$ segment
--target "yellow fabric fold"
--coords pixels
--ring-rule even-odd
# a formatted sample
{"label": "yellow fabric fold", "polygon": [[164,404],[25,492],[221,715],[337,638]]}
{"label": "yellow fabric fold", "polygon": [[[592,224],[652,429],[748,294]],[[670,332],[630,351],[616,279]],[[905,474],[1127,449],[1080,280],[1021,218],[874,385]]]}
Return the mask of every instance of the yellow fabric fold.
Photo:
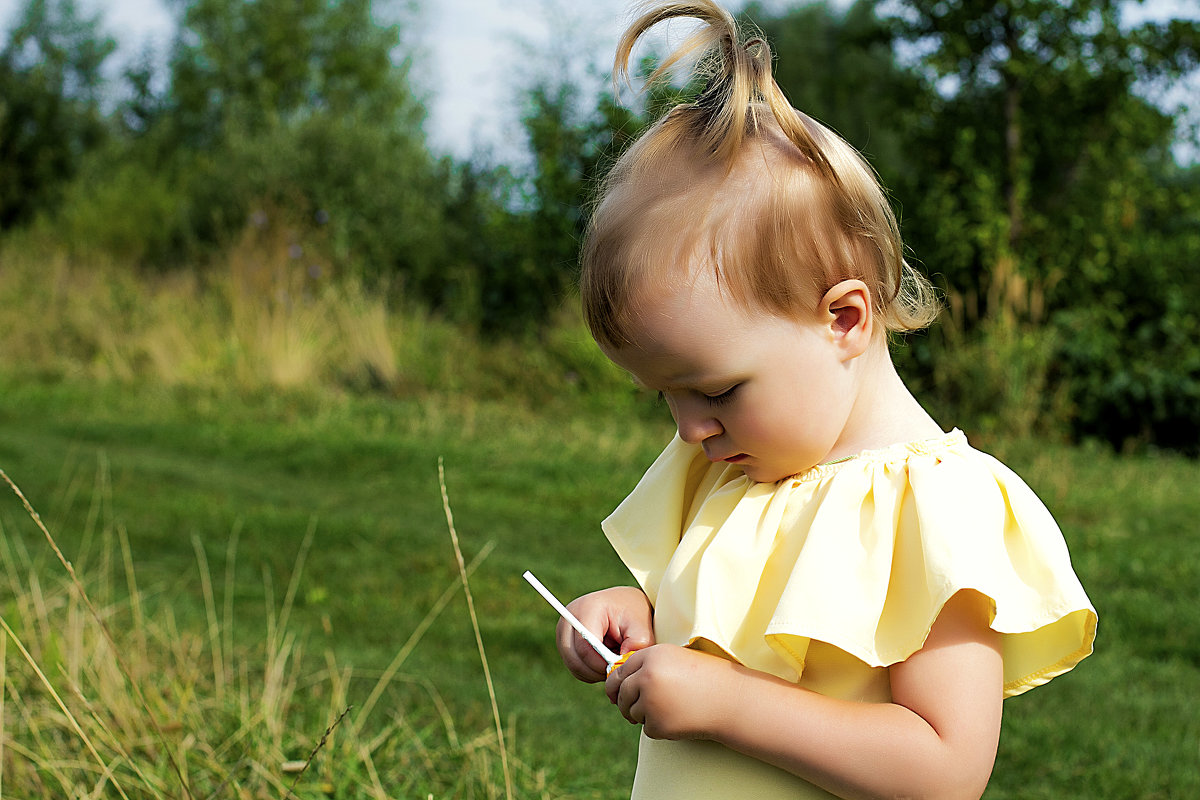
{"label": "yellow fabric fold", "polygon": [[[807,686],[806,671],[837,681],[839,651],[856,659],[867,676],[918,652],[945,602],[959,590],[974,589],[992,600],[992,627],[1003,636],[1005,696],[1016,695],[1067,671],[1091,652],[1097,616],[1073,570],[1062,534],[1044,505],[1019,477],[997,460],[972,448],[958,430],[937,439],[871,451],[776,483],[754,483],[734,465],[708,462],[700,448],[673,439],[630,495],[603,524],[604,531],[655,607],[657,640],[720,652],[746,665]],[[845,690],[880,701],[877,675]]]}

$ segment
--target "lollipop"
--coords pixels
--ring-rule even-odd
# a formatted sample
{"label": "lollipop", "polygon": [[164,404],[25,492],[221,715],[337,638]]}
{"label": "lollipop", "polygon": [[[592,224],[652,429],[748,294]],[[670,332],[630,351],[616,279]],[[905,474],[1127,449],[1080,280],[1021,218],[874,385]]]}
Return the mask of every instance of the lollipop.
{"label": "lollipop", "polygon": [[607,671],[610,673],[624,662],[630,654],[618,655],[605,646],[602,641],[593,634],[529,571],[525,571],[522,576],[583,638],[605,661],[608,665]]}

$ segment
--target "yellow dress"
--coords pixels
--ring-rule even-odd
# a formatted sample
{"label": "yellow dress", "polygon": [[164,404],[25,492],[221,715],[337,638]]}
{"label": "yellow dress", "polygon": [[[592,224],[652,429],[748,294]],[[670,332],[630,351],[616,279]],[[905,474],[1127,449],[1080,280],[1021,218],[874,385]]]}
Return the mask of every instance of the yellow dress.
{"label": "yellow dress", "polygon": [[[1062,533],[1043,504],[1020,478],[994,458],[974,449],[957,430],[936,439],[870,451],[775,483],[755,483],[734,465],[708,462],[700,447],[674,439],[601,527],[653,604],[656,640],[709,651],[832,697],[869,702],[890,702],[888,667],[918,652],[945,602],[961,589],[974,589],[992,600],[991,627],[1002,635],[1005,697],[1019,694],[1067,671],[1092,652],[1097,616],[1072,568]],[[650,740],[643,733],[632,797],[642,800],[721,798],[828,798],[833,796],[790,774],[711,742]]]}

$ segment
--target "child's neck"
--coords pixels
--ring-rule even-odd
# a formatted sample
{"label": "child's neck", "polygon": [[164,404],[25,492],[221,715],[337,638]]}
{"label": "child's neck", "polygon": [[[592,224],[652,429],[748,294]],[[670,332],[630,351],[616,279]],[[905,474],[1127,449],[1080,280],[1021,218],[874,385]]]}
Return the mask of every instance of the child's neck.
{"label": "child's neck", "polygon": [[850,414],[829,461],[896,444],[941,436],[943,430],[914,397],[897,372],[885,341],[881,340],[856,360],[858,391]]}

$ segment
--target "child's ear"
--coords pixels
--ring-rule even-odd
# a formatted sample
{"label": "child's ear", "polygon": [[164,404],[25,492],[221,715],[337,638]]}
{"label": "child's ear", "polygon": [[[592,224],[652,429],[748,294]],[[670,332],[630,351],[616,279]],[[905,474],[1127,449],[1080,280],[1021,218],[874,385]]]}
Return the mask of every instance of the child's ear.
{"label": "child's ear", "polygon": [[822,317],[828,325],[833,343],[842,351],[844,358],[849,359],[862,355],[869,347],[873,333],[873,311],[870,292],[864,281],[853,279],[841,281],[831,288],[822,299],[820,308]]}

